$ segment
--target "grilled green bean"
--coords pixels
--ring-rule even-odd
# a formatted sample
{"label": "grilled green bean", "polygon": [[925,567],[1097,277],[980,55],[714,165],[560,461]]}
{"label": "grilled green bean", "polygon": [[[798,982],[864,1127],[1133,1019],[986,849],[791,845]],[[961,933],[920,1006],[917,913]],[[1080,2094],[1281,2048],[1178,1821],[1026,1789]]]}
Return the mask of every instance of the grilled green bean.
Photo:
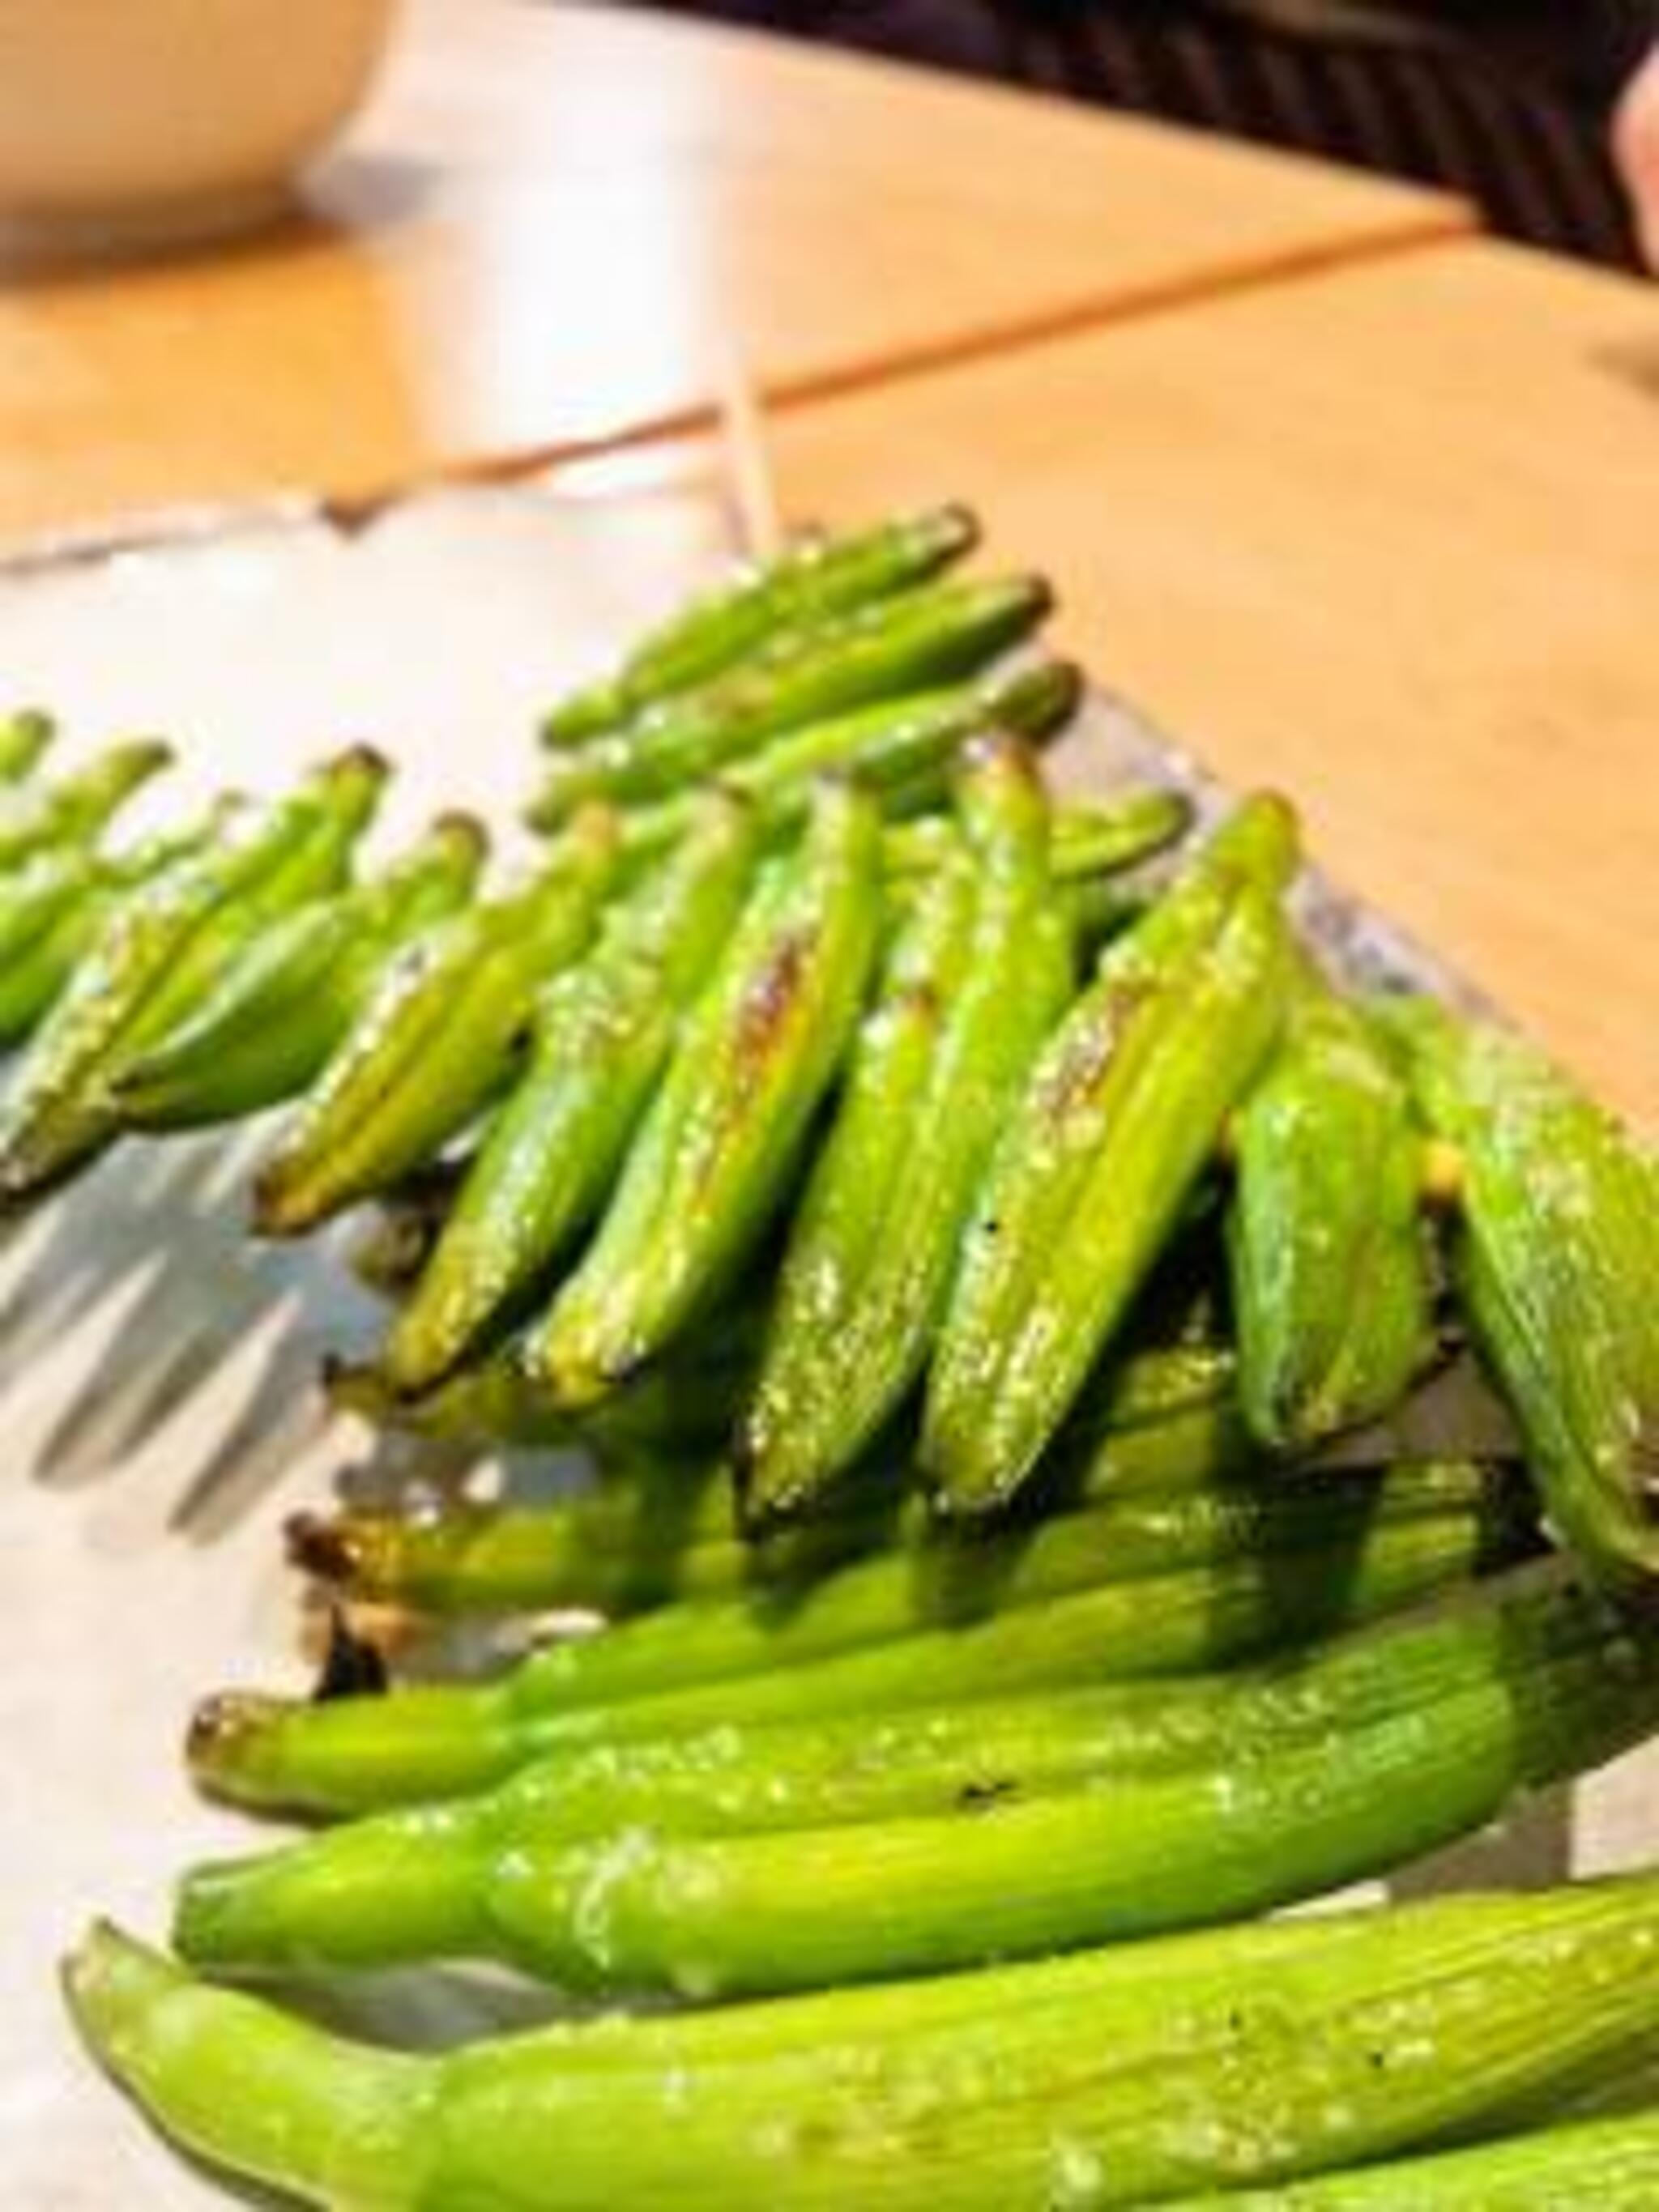
{"label": "grilled green bean", "polygon": [[0,878],[0,1036],[7,1043],[17,1042],[33,1027],[67,976],[67,963],[53,957],[58,942],[76,933],[74,926],[95,900],[100,872],[97,856],[84,845],[52,846],[24,860]]}
{"label": "grilled green bean", "polygon": [[453,911],[469,897],[486,854],[484,832],[471,817],[441,817],[424,841],[380,877],[307,903],[276,921],[182,1021],[125,1069],[113,1087],[121,1114],[130,1125],[153,1132],[231,1121],[289,1098],[318,1075],[359,1012],[375,979],[401,942]]}
{"label": "grilled green bean", "polygon": [[30,776],[57,736],[57,726],[52,717],[39,709],[22,709],[0,717],[0,783],[18,783]]}
{"label": "grilled green bean", "polygon": [[526,1378],[514,1340],[424,1393],[411,1396],[394,1392],[379,1365],[334,1365],[325,1370],[325,1387],[332,1403],[381,1426],[483,1449],[506,1443],[533,1448],[586,1443],[604,1457],[647,1451],[706,1453],[728,1437],[736,1408],[752,1380],[757,1350],[757,1316],[738,1306],[713,1316],[638,1376],[580,1413],[554,1401]]}
{"label": "grilled green bean", "polygon": [[[1192,804],[1180,793],[1149,786],[1128,788],[1103,801],[1057,805],[1053,811],[1049,866],[1056,883],[1069,885],[1124,870],[1177,842],[1191,825]],[[920,819],[889,823],[884,839],[884,862],[890,876],[899,878],[937,866],[945,855],[961,849],[954,825],[929,814]],[[989,717],[982,726],[1016,737],[1027,733],[1005,720]]]}
{"label": "grilled green bean", "polygon": [[1434,1349],[1419,1195],[1421,1149],[1404,1088],[1361,1014],[1310,972],[1294,996],[1285,1037],[1261,1083],[1245,1099],[1231,1123],[1237,1185],[1228,1225],[1233,1311],[1239,1340],[1241,1390],[1248,1419],[1264,1447],[1294,1451],[1378,1418],[1403,1396]]}
{"label": "grilled green bean", "polygon": [[886,521],[868,531],[836,538],[806,537],[763,563],[745,566],[713,592],[691,602],[640,641],[611,676],[579,691],[550,712],[541,726],[544,742],[556,748],[578,744],[617,726],[665,699],[706,683],[763,649],[773,655],[793,644],[799,634],[925,581],[970,550],[979,538],[977,521],[966,508],[952,504]]}
{"label": "grilled green bean", "polygon": [[354,844],[374,811],[388,771],[380,757],[360,748],[326,764],[294,793],[179,860],[112,905],[84,960],[34,1038],[0,1105],[0,1204],[18,1206],[55,1186],[112,1141],[121,1127],[112,1087],[122,1071],[179,1020],[275,917],[343,878]]}
{"label": "grilled green bean", "polygon": [[521,1057],[538,990],[550,976],[583,952],[615,866],[614,820],[601,809],[579,817],[545,867],[521,888],[445,920],[404,945],[377,978],[361,1012],[264,1164],[255,1182],[255,1225],[268,1237],[301,1234],[430,1161],[492,1101]]}
{"label": "grilled green bean", "polygon": [[[724,1441],[754,1369],[750,1324],[712,1334],[591,1413],[585,1429],[531,1394],[510,1358],[495,1358],[419,1401],[394,1401],[376,1372],[337,1370],[331,1386],[336,1403],[373,1419],[475,1443],[599,1442],[621,1464],[600,1488],[544,1506],[459,1504],[420,1516],[362,1511],[297,1517],[289,1538],[296,1562],[354,1595],[449,1614],[584,1607],[615,1615],[684,1597],[731,1595],[775,1576],[820,1569],[922,1527],[918,1499],[898,1497],[909,1472],[875,1462],[829,1498],[812,1524],[758,1542],[739,1531],[729,1471],[723,1461],[684,1465],[684,1455]],[[1178,1348],[1143,1352],[1091,1391],[1066,1437],[1041,1509],[1128,1498],[1164,1498],[1258,1475],[1232,1389],[1231,1356]],[[639,1460],[642,1449],[678,1454],[669,1466]]]}
{"label": "grilled green bean", "polygon": [[[1043,743],[1069,721],[1081,694],[1082,676],[1071,664],[1044,659],[982,679],[878,703],[781,738],[721,772],[723,787],[755,803],[773,836],[794,832],[810,805],[813,781],[830,771],[849,775],[880,797],[888,813],[894,793],[904,794],[906,811],[919,799],[935,806],[945,795],[951,767],[969,741],[991,730]],[[671,846],[694,817],[699,794],[690,790],[632,812],[624,829],[629,853],[647,855]],[[1152,810],[1138,793],[1134,815],[1121,810],[1113,824],[1118,847],[1139,857],[1180,830],[1169,825],[1169,809]],[[917,841],[915,830],[889,831],[889,869],[903,869]]]}
{"label": "grilled green bean", "polygon": [[945,1510],[964,1513],[996,1508],[1025,1480],[1128,1307],[1215,1145],[1226,1115],[1273,1044],[1289,978],[1288,942],[1277,897],[1293,853],[1289,812],[1266,798],[1243,807],[1165,900],[1103,956],[1098,975],[1045,1048],[998,1146],[965,1247],[929,1380],[921,1459]]}
{"label": "grilled green bean", "polygon": [[1461,1148],[1462,1171],[1455,1256],[1458,1287],[1483,1351],[1519,1420],[1553,1522],[1589,1571],[1613,1589],[1648,1590],[1659,1570],[1659,1517],[1654,1498],[1659,1464],[1659,1164],[1536,1049],[1491,1025],[1469,1024],[1425,1000],[1394,1006],[1389,1021],[1408,1046],[1415,1096],[1433,1132]]}
{"label": "grilled green bean", "polygon": [[457,1368],[489,1328],[521,1311],[577,1235],[597,1218],[655,1083],[672,1053],[681,1012],[730,933],[752,869],[756,828],[744,809],[710,796],[702,822],[606,926],[592,956],[544,991],[537,1012],[534,1057],[484,1140],[422,1274],[392,1331],[382,1365],[390,1385],[401,1393],[428,1391]]}
{"label": "grilled green bean", "polygon": [[1181,2200],[1171,2212],[1649,2212],[1659,2200],[1659,2112],[1649,2111],[1543,2128],[1457,2149],[1377,2165],[1263,2190]]}
{"label": "grilled green bean", "polygon": [[0,883],[0,1044],[16,1045],[30,1036],[60,996],[119,897],[220,837],[241,810],[241,800],[228,798],[215,804],[200,820],[178,830],[158,833],[117,856],[100,855],[82,843],[48,848],[33,856]]}
{"label": "grilled green bean", "polygon": [[[423,1686],[311,1707],[242,1692],[216,1697],[200,1709],[191,1730],[190,1764],[204,1785],[235,1802],[336,1813],[475,1790],[555,1750],[701,1730],[720,1724],[900,1711],[1004,1698],[1024,1690],[1209,1670],[1360,1623],[1526,1554],[1534,1540],[1511,1492],[1500,1488],[1468,1504],[1357,1528],[1330,1549],[1302,1544],[1010,1607],[979,1619],[898,1633],[791,1667],[773,1663],[771,1641],[744,1607],[698,1607],[660,1613],[538,1653],[489,1685]],[[700,1626],[708,1614],[722,1650],[752,1661],[749,1672],[691,1679]],[[793,1615],[785,1607],[775,1633],[787,1636]]]}
{"label": "grilled green bean", "polygon": [[758,1523],[809,1504],[826,1482],[854,1463],[919,1380],[944,1308],[962,1230],[1006,1109],[1073,985],[1067,933],[1050,899],[1047,803],[1027,757],[1015,745],[988,744],[961,787],[964,824],[980,864],[971,877],[942,871],[895,945],[889,981],[848,1075],[839,1115],[806,1191],[784,1262],[761,1379],[739,1437],[739,1462],[749,1512]]}
{"label": "grilled green bean", "polygon": [[585,800],[599,798],[633,802],[663,798],[701,778],[720,773],[783,734],[846,712],[969,675],[1030,634],[1049,610],[1052,595],[1040,579],[945,581],[865,609],[803,638],[793,650],[753,668],[743,668],[680,701],[670,701],[623,729],[556,759],[532,814],[541,827],[554,827]]}
{"label": "grilled green bean", "polygon": [[94,843],[128,799],[173,760],[173,748],[161,740],[143,738],[116,743],[71,773],[48,783],[25,782],[0,785],[0,866],[12,867],[39,852],[65,842]]}
{"label": "grilled green bean", "polygon": [[[337,1578],[357,1594],[452,1613],[582,1606],[609,1611],[745,1587],[775,1562],[824,1564],[889,1528],[899,1499],[898,1470],[876,1461],[825,1502],[820,1521],[761,1547],[738,1530],[727,1465],[705,1458],[726,1441],[755,1374],[760,1315],[741,1310],[700,1330],[631,1384],[577,1419],[528,1385],[508,1346],[417,1398],[397,1397],[375,1367],[334,1365],[326,1383],[334,1405],[376,1424],[475,1448],[589,1444],[618,1475],[601,1493],[540,1508],[462,1509],[431,1518],[349,1514],[332,1522],[303,1519],[302,1564]],[[1237,1407],[1231,1353],[1180,1348],[1142,1352],[1092,1389],[1060,1441],[1038,1492],[1040,1510],[1104,1498],[1167,1496],[1258,1474],[1253,1445]],[[641,1465],[640,1455],[673,1455],[672,1466]]]}
{"label": "grilled green bean", "polygon": [[711,1728],[703,1733],[571,1751],[533,1764],[483,1795],[366,1818],[280,1848],[209,1864],[190,1874],[180,1888],[174,1942],[197,1964],[266,1965],[304,1956],[339,1963],[424,1955],[440,1948],[447,1911],[450,1944],[474,1934],[482,1866],[505,1848],[564,1846],[630,1831],[703,1838],[774,1833],[988,1808],[1079,1790],[1263,1764],[1471,1695],[1601,1684],[1614,1705],[1623,1677],[1632,1725],[1654,1694],[1653,1666],[1597,1602],[1569,1588],[1500,1586],[1493,1601],[1425,1622],[1388,1623],[1224,1675],[1042,1692],[966,1706]]}
{"label": "grilled green bean", "polygon": [[[386,1966],[434,1957],[492,1958],[571,1988],[668,1987],[724,1997],[963,1967],[1202,1923],[1285,1903],[1379,1872],[1486,1824],[1520,1791],[1588,1771],[1638,1742],[1659,1717],[1659,1663],[1606,1620],[1527,1661],[1500,1635],[1419,1704],[1383,1700],[1380,1715],[1327,1725],[1289,1730],[1224,1692],[1239,1737],[1161,1771],[1114,1762],[1111,1718],[1069,1723],[1044,1703],[1012,1725],[988,1708],[977,1750],[963,1741],[973,1717],[958,1716],[954,1757],[923,1742],[920,1758],[878,1729],[835,1746],[851,1764],[836,1790],[812,1731],[785,1729],[752,1766],[733,1765],[718,1735],[700,1774],[697,1744],[655,1747],[655,1796],[623,1786],[596,1760],[566,1762],[531,1770],[491,1796],[389,1818],[259,1859],[203,1868],[184,1887],[173,1932],[185,1958],[218,1969],[288,1965]],[[791,1747],[804,1752],[805,1802],[792,1794]],[[605,1863],[604,1916],[584,1903]]]}
{"label": "grilled green bean", "polygon": [[[1559,2109],[1597,2070],[1631,2073],[1659,2050],[1659,1881],[1640,1876],[1525,1894],[1468,1897],[1220,1930],[921,1982],[664,2017],[563,2023],[435,2057],[393,2053],[344,2042],[249,1995],[210,1986],[106,1926],[92,1930],[66,1968],[69,1999],[92,2050],[165,2130],[199,2156],[335,2212],[647,2212],[671,2204],[731,2212],[1104,2212],[1212,2191],[1260,2186],[1486,2134]],[[591,1917],[597,1936],[612,1916],[596,1881]]]}
{"label": "grilled green bean", "polygon": [[574,1407],[599,1399],[659,1353],[688,1322],[730,1288],[775,1212],[857,1019],[880,922],[879,821],[866,798],[843,787],[823,792],[797,851],[764,871],[707,989],[686,1020],[669,1067],[624,1162],[617,1188],[593,1242],[545,1316],[528,1332],[522,1355],[532,1381]]}

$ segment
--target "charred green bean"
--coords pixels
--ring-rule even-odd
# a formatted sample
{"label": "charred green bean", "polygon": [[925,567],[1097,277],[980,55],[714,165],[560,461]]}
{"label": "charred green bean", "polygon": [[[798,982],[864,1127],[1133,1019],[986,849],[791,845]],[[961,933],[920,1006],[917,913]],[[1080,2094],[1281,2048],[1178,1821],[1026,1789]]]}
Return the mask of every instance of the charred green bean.
{"label": "charred green bean", "polygon": [[1281,804],[1264,798],[1243,807],[1167,897],[1104,954],[1097,977],[1048,1043],[998,1145],[972,1221],[929,1378],[921,1458],[945,1510],[963,1514],[997,1508],[1025,1480],[1127,1310],[1212,1152],[1226,1115],[1273,1045],[1289,982],[1289,942],[1278,898],[1294,851],[1293,827]]}
{"label": "charred green bean", "polygon": [[392,1331],[383,1362],[387,1382],[399,1393],[428,1392],[459,1367],[487,1330],[521,1313],[556,1262],[602,1210],[618,1166],[672,1048],[684,1010],[730,933],[751,872],[756,838],[753,820],[727,799],[708,799],[702,823],[606,925],[591,957],[545,989],[537,1011],[535,1049],[524,1075],[487,1134],[425,1268]]}
{"label": "charred green bean", "polygon": [[545,1316],[527,1333],[522,1357],[532,1381],[572,1407],[592,1403],[635,1373],[732,1285],[777,1209],[859,1015],[881,921],[879,821],[866,798],[835,786],[822,793],[798,849],[764,871],[706,989],[684,1024],[672,1059],[623,1164],[617,1188],[593,1240]]}

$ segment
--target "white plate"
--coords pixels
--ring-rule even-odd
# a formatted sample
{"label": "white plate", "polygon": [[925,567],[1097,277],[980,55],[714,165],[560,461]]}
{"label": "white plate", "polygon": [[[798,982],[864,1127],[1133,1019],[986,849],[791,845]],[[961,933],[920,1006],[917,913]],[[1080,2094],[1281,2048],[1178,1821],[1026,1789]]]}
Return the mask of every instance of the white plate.
{"label": "white plate", "polygon": [[[311,1382],[320,1344],[364,1328],[369,1310],[323,1249],[259,1249],[243,1238],[237,1148],[213,1139],[122,1152],[0,1251],[0,2203],[34,2212],[173,2212],[225,2199],[144,2136],[66,2034],[54,1985],[54,1958],[95,1910],[161,1929],[169,1877],[191,1857],[235,1843],[240,1826],[194,1801],[179,1766],[179,1732],[193,1698],[222,1680],[304,1680],[293,1583],[279,1563],[278,1526],[287,1510],[324,1496],[353,1434],[325,1431]],[[375,839],[384,848],[442,805],[474,805],[513,839],[515,811],[534,786],[534,713],[730,549],[720,507],[696,486],[600,501],[489,489],[431,495],[349,530],[323,516],[259,515],[177,543],[53,559],[0,576],[0,702],[50,701],[77,748],[113,731],[154,727],[178,736],[182,766],[132,814],[184,813],[196,793],[229,785],[270,790],[337,743],[373,734],[401,769]]]}
{"label": "white plate", "polygon": [[[95,1911],[153,1934],[164,1928],[169,1881],[189,1859],[247,1843],[247,1826],[197,1802],[178,1755],[183,1721],[200,1692],[231,1682],[304,1685],[295,1584],[280,1563],[277,1528],[287,1511],[321,1499],[361,1437],[325,1428],[309,1386],[319,1347],[363,1331],[369,1316],[326,1249],[263,1250],[242,1238],[237,1148],[210,1140],[123,1152],[0,1251],[0,1426],[8,1447],[0,1492],[0,2202],[33,2212],[183,2212],[228,2201],[221,2191],[161,2148],[93,2070],[67,2033],[54,1989],[54,1959]],[[506,490],[438,494],[404,503],[351,532],[323,518],[270,517],[112,557],[60,557],[0,577],[0,703],[44,698],[83,735],[152,726],[179,735],[186,757],[164,801],[177,809],[187,786],[275,787],[334,743],[367,734],[394,752],[402,768],[384,834],[395,836],[442,805],[472,804],[506,826],[534,781],[534,710],[708,566],[727,541],[720,507],[703,491],[684,488],[600,501]],[[1571,1841],[1561,1805],[1536,1808],[1501,1844],[1479,1844],[1406,1883],[1544,1875],[1627,1861],[1650,1836],[1651,1762],[1626,1761],[1579,1793]],[[1123,714],[1102,707],[1071,752],[1069,781],[1095,782],[1168,757]],[[445,2034],[498,2010],[451,1977],[441,2002],[402,2002],[398,2025]]]}

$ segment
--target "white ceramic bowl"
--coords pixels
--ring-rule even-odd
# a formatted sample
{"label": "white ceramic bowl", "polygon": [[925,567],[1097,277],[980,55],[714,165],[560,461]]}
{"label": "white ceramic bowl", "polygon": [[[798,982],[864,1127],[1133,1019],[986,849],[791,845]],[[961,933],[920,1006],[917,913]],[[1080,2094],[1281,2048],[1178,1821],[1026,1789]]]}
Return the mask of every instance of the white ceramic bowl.
{"label": "white ceramic bowl", "polygon": [[0,240],[14,248],[116,250],[213,235],[243,228],[279,208],[297,172],[340,130],[367,92],[386,40],[397,0],[0,0]]}

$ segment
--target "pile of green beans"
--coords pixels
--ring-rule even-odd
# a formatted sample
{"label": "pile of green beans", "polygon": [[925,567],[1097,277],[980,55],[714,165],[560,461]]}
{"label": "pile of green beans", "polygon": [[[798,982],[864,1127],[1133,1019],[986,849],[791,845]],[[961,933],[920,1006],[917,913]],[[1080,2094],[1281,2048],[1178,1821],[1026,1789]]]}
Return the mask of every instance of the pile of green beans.
{"label": "pile of green beans", "polygon": [[[386,866],[360,865],[389,767],[356,748],[266,805],[227,799],[184,830],[123,846],[111,825],[167,750],[140,739],[55,775],[45,717],[0,722],[0,1037],[23,1048],[0,1098],[0,1206],[21,1209],[131,1135],[160,1136],[281,1108],[252,1192],[256,1231],[293,1237],[374,1204],[353,1263],[387,1304],[384,1343],[326,1376],[335,1404],[381,1425],[475,1446],[578,1447],[592,1479],[572,1495],[296,1515],[288,1544],[351,1637],[386,1618],[591,1616],[475,1679],[330,1681],[313,1701],[233,1690],[204,1700],[187,1733],[193,1778],[231,1804],[334,1824],[279,1848],[189,1869],[176,1897],[173,1966],[104,1928],[70,1962],[69,1997],[93,2049],[188,2148],[338,2212],[532,2212],[532,2208],[1089,2208],[1153,2203],[1504,2205],[1588,2174],[1614,2205],[1655,2191],[1652,2120],[1604,2119],[1486,2146],[1635,2075],[1659,2050],[1652,1878],[1282,1926],[1225,1925],[1390,1869],[1638,1744],[1659,1727],[1659,1657],[1640,1605],[1659,1572],[1659,1172],[1651,1156],[1522,1041],[1433,1004],[1350,994],[1297,934],[1298,823],[1276,794],[1250,795],[1187,846],[1188,803],[1153,787],[1062,805],[1042,767],[1082,681],[1034,643],[1052,596],[1041,579],[956,574],[978,526],[950,507],[788,548],[677,615],[546,718],[536,864],[487,882],[483,831],[453,815]],[[481,1960],[585,1996],[723,2006],[571,2025],[432,2060],[352,2046],[192,1974],[308,1974]],[[1514,1422],[1499,1457],[1401,1455],[1389,1429],[1421,1382],[1466,1338]]]}

